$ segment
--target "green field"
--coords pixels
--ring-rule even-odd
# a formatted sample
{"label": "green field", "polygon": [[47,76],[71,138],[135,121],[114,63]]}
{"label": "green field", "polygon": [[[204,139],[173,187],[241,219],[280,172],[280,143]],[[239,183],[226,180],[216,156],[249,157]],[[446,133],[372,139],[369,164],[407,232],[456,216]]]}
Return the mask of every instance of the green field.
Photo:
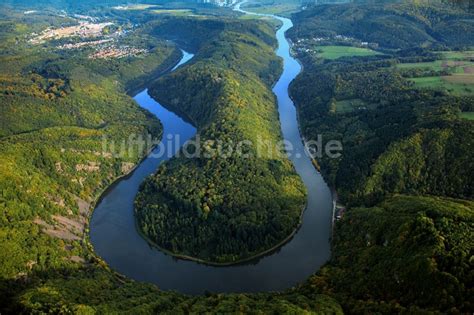
{"label": "green field", "polygon": [[[396,67],[402,70],[426,70],[430,71],[443,72],[436,76],[430,73],[425,77],[410,78],[409,80],[415,83],[415,87],[421,88],[438,89],[443,89],[455,95],[464,95],[474,93],[474,64],[471,60],[474,54],[474,51],[466,51],[462,52],[442,52],[438,54],[444,59],[436,60],[431,62],[405,63],[398,64]],[[451,75],[445,75],[447,71]]]}
{"label": "green field", "polygon": [[152,10],[153,13],[157,14],[161,14],[179,16],[188,16],[193,13],[191,10],[187,9],[161,9],[157,10]]}
{"label": "green field", "polygon": [[318,50],[318,56],[325,59],[329,59],[334,60],[343,57],[358,57],[378,55],[379,53],[370,49],[347,46],[319,46],[315,48]]}
{"label": "green field", "polygon": [[158,5],[146,4],[133,4],[131,5],[123,6],[119,6],[115,7],[115,9],[120,10],[136,11],[137,10],[146,10],[154,7],[158,7]]}
{"label": "green field", "polygon": [[346,113],[351,112],[355,110],[360,110],[371,109],[374,107],[372,104],[368,104],[362,100],[355,98],[357,99],[352,99],[337,101],[335,111],[338,113]]}
{"label": "green field", "polygon": [[461,118],[469,120],[474,120],[474,112],[463,112],[460,114],[460,118]]}
{"label": "green field", "polygon": [[293,13],[300,11],[301,5],[299,2],[290,1],[286,0],[264,0],[266,1],[253,2],[249,2],[245,4],[242,8],[251,12],[263,14],[275,14],[285,16],[289,16]]}
{"label": "green field", "polygon": [[271,24],[272,25],[276,28],[280,27],[283,24],[278,20],[276,19],[271,17],[261,16],[249,14],[247,14],[240,16],[239,19],[244,20],[257,20],[264,21]]}
{"label": "green field", "polygon": [[468,50],[470,51],[462,51],[464,52],[455,51],[441,52],[442,56],[443,54],[443,59],[450,60],[462,60],[474,58],[474,51],[472,50]]}
{"label": "green field", "polygon": [[406,63],[402,63],[395,66],[400,69],[424,69],[428,70],[439,71],[446,70],[452,73],[469,73],[474,66],[474,62],[466,60],[458,60],[456,61],[452,59],[445,59],[441,60],[438,60],[430,62]]}
{"label": "green field", "polygon": [[436,71],[440,71],[444,69],[443,68],[442,66],[444,61],[442,60],[438,60],[430,62],[409,63],[402,63],[397,65],[396,67],[400,69],[427,69]]}
{"label": "green field", "polygon": [[474,75],[455,74],[450,76],[435,76],[416,78],[411,78],[410,81],[414,82],[415,87],[421,88],[436,89],[440,89],[445,90],[455,95],[463,95],[470,94],[474,93],[474,85],[473,83]]}

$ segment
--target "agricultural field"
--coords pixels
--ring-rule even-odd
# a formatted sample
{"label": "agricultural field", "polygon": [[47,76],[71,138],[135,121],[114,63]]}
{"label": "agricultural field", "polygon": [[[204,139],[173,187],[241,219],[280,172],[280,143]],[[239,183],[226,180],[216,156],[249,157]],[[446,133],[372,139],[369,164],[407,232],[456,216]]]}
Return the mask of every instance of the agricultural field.
{"label": "agricultural field", "polygon": [[474,112],[462,112],[460,115],[461,118],[469,120],[474,120]]}
{"label": "agricultural field", "polygon": [[415,87],[421,88],[438,89],[443,89],[455,95],[464,95],[474,93],[474,51],[466,51],[464,52],[444,52],[440,53],[441,59],[429,62],[407,63],[398,64],[396,67],[401,70],[414,72],[425,71],[426,75],[408,75],[410,81],[414,83]]}
{"label": "agricultural field", "polygon": [[343,57],[357,57],[372,56],[380,54],[373,50],[367,48],[363,48],[347,46],[320,46],[315,48],[318,50],[318,56],[324,59],[328,59],[332,60],[337,59]]}
{"label": "agricultural field", "polygon": [[188,16],[194,13],[191,10],[187,9],[159,9],[157,10],[152,10],[152,13],[165,15],[182,16]]}
{"label": "agricultural field", "polygon": [[474,93],[474,75],[458,75],[456,74],[451,76],[434,76],[428,77],[414,78],[410,79],[414,84],[415,87],[425,89],[441,89],[446,91],[455,95],[461,95],[470,94]]}
{"label": "agricultural field", "polygon": [[301,7],[301,3],[289,0],[267,0],[263,1],[257,1],[259,2],[252,1],[247,3],[242,7],[249,11],[262,14],[275,14],[283,16],[290,17],[294,13],[300,11]]}
{"label": "agricultural field", "polygon": [[450,60],[459,60],[474,59],[474,50],[471,50],[467,51],[451,51],[441,52],[442,56],[443,54],[443,59]]}
{"label": "agricultural field", "polygon": [[407,63],[401,63],[396,66],[399,69],[427,69],[435,71],[439,71],[443,70],[443,64],[447,63],[443,60],[436,60],[434,61],[427,62]]}
{"label": "agricultural field", "polygon": [[371,104],[369,104],[361,99],[355,98],[356,99],[341,100],[336,102],[335,105],[335,112],[340,113],[347,113],[352,112],[356,110],[363,110],[372,109],[372,108],[377,105]]}

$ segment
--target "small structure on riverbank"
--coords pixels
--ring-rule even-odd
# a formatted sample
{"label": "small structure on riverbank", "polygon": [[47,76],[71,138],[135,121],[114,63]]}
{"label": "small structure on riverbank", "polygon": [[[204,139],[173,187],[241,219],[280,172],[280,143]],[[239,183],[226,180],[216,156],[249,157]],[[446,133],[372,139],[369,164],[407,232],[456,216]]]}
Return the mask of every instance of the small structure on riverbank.
{"label": "small structure on riverbank", "polygon": [[336,204],[335,211],[335,218],[337,221],[341,220],[344,216],[346,211],[346,207],[340,204]]}

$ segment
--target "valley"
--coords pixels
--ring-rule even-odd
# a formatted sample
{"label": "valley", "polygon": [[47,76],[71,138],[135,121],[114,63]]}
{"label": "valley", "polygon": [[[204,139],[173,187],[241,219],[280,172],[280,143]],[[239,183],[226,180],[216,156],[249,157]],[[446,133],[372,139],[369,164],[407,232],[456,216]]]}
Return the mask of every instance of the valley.
{"label": "valley", "polygon": [[[140,170],[145,167],[150,173],[151,165],[156,165],[159,160],[150,156],[131,177],[109,191],[95,210],[91,225],[92,242],[96,251],[112,266],[118,271],[135,279],[145,279],[167,289],[176,289],[182,292],[201,293],[206,290],[225,292],[250,292],[267,290],[283,289],[303,280],[313,272],[315,266],[322,265],[329,255],[329,238],[331,226],[332,198],[329,190],[306,156],[299,136],[294,106],[288,96],[288,85],[298,73],[300,68],[297,62],[290,57],[288,44],[284,36],[285,30],[291,27],[291,21],[283,19],[283,27],[277,31],[279,43],[278,55],[284,58],[284,72],[273,90],[278,98],[280,119],[283,123],[282,128],[283,136],[293,143],[301,145],[293,151],[292,161],[308,189],[315,192],[308,200],[305,212],[301,216],[300,226],[281,242],[272,248],[242,261],[217,264],[174,252],[160,246],[160,251],[147,249],[146,243],[140,236],[136,235],[132,202],[138,186],[145,173]],[[166,111],[163,107],[156,115],[164,123],[164,135],[180,136],[180,142],[189,138],[189,127],[183,127],[185,137],[180,130],[181,122],[174,123],[175,117],[168,121]],[[161,106],[144,95],[146,91],[136,97],[137,102],[154,112]],[[211,267],[190,262],[176,261],[171,256],[204,263]],[[134,259],[124,259],[122,251],[133,253]],[[106,218],[111,215],[110,210],[114,209],[114,220],[109,222]],[[182,275],[192,273],[192,282]],[[125,197],[122,191],[127,191],[130,195]],[[113,247],[116,242],[120,243],[120,247]],[[231,269],[221,267],[234,265]],[[166,136],[166,141],[174,141]],[[157,265],[165,267],[156,269]],[[296,153],[303,157],[298,158]],[[154,245],[152,240],[147,239]]]}
{"label": "valley", "polygon": [[[472,53],[474,45],[472,8],[463,1],[398,1],[310,4],[284,0],[250,2],[227,8],[226,3],[132,3],[83,1],[76,3],[20,0],[0,4],[0,120],[0,210],[0,313],[44,313],[105,314],[112,313],[322,313],[326,314],[471,313],[473,309],[472,266],[474,225],[473,180],[473,114]],[[343,148],[335,156],[304,145],[332,142]]]}

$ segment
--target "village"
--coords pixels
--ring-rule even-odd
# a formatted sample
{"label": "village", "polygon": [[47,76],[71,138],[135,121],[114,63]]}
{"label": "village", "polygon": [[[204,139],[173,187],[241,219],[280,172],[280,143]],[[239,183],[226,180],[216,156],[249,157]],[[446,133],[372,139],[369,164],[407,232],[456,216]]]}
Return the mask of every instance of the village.
{"label": "village", "polygon": [[88,56],[91,59],[101,59],[118,58],[131,57],[135,57],[146,54],[148,52],[146,49],[142,49],[128,46],[123,46],[117,47],[109,46],[111,47],[106,47],[99,49],[94,53]]}
{"label": "village", "polygon": [[[121,27],[114,27],[114,23],[110,22],[98,22],[97,18],[79,15],[75,15],[71,18],[77,20],[77,25],[54,28],[48,28],[39,34],[32,33],[29,42],[34,45],[39,45],[53,40],[70,39],[74,41],[59,45],[55,48],[63,50],[70,50],[79,49],[87,47],[93,47],[94,51],[89,54],[88,59],[105,59],[131,57],[135,57],[146,54],[148,51],[142,48],[133,47],[129,45],[119,45],[119,38],[124,36],[129,32]],[[23,14],[32,14],[28,11]]]}
{"label": "village", "polygon": [[103,30],[108,26],[114,24],[109,22],[101,23],[93,23],[86,21],[81,20],[78,25],[56,28],[48,28],[43,31],[40,35],[34,37],[29,41],[33,44],[40,44],[46,41],[54,39],[58,39],[75,36],[83,38],[97,37],[103,35]]}

